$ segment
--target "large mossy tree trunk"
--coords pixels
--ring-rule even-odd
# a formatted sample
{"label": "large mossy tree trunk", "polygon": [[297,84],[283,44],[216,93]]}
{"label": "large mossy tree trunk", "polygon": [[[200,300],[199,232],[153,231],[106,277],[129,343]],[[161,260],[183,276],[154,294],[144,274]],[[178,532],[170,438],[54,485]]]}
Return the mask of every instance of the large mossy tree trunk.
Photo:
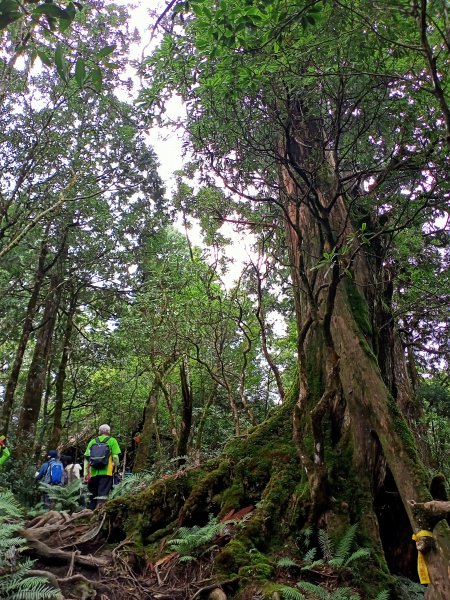
{"label": "large mossy tree trunk", "polygon": [[378,306],[388,310],[380,297],[386,293],[386,276],[376,248],[360,238],[344,193],[340,193],[335,170],[316,122],[296,118],[291,136],[279,153],[287,158],[281,174],[298,330],[299,386],[273,416],[243,439],[233,440],[216,461],[159,482],[135,498],[114,500],[108,509],[116,528],[135,538],[148,556],[158,552],[159,541],[182,525],[205,524],[210,513],[220,516],[251,505],[256,508],[245,528],[218,553],[214,561],[217,576],[243,572],[252,563],[251,548],[277,553],[306,526],[324,527],[338,536],[350,524],[360,522],[362,540],[369,540],[373,550],[372,564],[365,574],[366,580],[381,589],[389,580],[389,572],[413,576],[417,555],[411,536],[421,530],[433,530],[433,539],[425,556],[431,581],[427,598],[441,600],[450,597],[449,575],[450,543],[448,525],[425,511],[417,512],[414,502],[431,501],[428,476],[416,446],[415,438],[403,412],[415,422],[402,347],[393,326],[381,341],[377,324],[391,320],[387,314],[380,315]]}
{"label": "large mossy tree trunk", "polygon": [[[352,204],[343,192],[332,150],[327,147],[317,119],[308,119],[306,108],[297,106],[292,111],[292,125],[285,140],[286,165],[282,167],[282,175],[298,329],[300,386],[299,397],[294,413],[294,437],[300,460],[308,478],[312,503],[309,518],[314,523],[323,518],[329,521],[336,508],[331,498],[339,499],[339,491],[333,483],[333,470],[340,455],[351,452],[351,469],[359,481],[360,492],[366,494],[365,507],[360,506],[355,515],[365,525],[366,533],[376,540],[382,527],[375,510],[377,493],[385,486],[387,478],[392,478],[395,491],[401,502],[388,508],[406,513],[410,529],[401,542],[420,530],[433,530],[434,541],[425,557],[431,581],[427,598],[442,600],[450,597],[450,537],[447,525],[443,520],[435,529],[433,518],[422,515],[418,518],[412,507],[413,502],[431,500],[428,477],[407,420],[414,423],[417,418],[407,374],[406,361],[394,327],[378,329],[379,323],[392,322],[392,315],[380,315],[380,310],[386,312],[385,294],[387,277],[381,262],[372,257],[380,257],[379,248],[365,240],[353,224]],[[372,227],[378,227],[373,215],[366,216]],[[389,540],[380,539],[386,548]]]}
{"label": "large mossy tree trunk", "polygon": [[[423,548],[431,582],[426,596],[431,600],[443,600],[450,597],[449,565],[450,543],[448,523],[416,505],[431,500],[429,478],[409,422],[414,423],[418,414],[413,405],[401,343],[393,326],[380,337],[379,324],[392,320],[381,297],[387,293],[385,272],[375,242],[362,241],[345,194],[337,192],[336,172],[317,131],[318,124],[297,120],[292,136],[279,153],[287,157],[285,168],[281,169],[287,237],[289,247],[298,330],[299,386],[286,395],[286,401],[262,425],[229,443],[217,460],[159,481],[138,495],[111,501],[107,508],[114,535],[131,537],[149,558],[156,558],[164,546],[161,541],[181,526],[205,524],[212,513],[220,518],[234,510],[253,507],[252,516],[241,531],[220,549],[214,559],[215,577],[224,580],[232,574],[255,573],[254,550],[275,555],[295,546],[300,531],[307,526],[325,528],[337,537],[351,524],[360,522],[361,543],[372,545],[372,558],[364,573],[364,581],[372,587],[366,598],[373,597],[390,582],[390,573],[416,577],[417,552],[411,537],[421,530],[433,531],[433,539]],[[261,568],[265,578],[276,577],[268,563]],[[369,216],[368,227],[376,226]]]}

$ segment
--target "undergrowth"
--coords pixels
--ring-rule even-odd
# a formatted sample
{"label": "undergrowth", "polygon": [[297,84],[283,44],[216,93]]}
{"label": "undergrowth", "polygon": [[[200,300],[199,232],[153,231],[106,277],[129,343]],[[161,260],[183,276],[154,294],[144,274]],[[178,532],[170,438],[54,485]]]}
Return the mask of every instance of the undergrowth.
{"label": "undergrowth", "polygon": [[20,561],[20,555],[26,546],[26,540],[19,535],[19,530],[24,526],[22,509],[10,491],[0,489],[0,598],[7,600],[37,600],[54,599],[60,597],[60,593],[50,586],[48,580],[44,577],[32,575],[33,561],[27,559]]}
{"label": "undergrowth", "polygon": [[[347,529],[335,548],[333,543],[327,532],[321,528],[318,532],[317,538],[319,547],[313,547],[308,549],[301,564],[289,557],[281,557],[277,563],[278,567],[288,569],[294,567],[302,571],[312,571],[324,566],[337,572],[347,569],[355,562],[370,557],[370,550],[366,548],[355,548],[355,539],[358,525],[354,524]],[[311,582],[301,580],[296,583],[296,587],[283,585],[277,586],[278,593],[286,600],[304,600],[312,598],[319,600],[361,600],[361,596],[354,590],[347,586],[338,586],[331,590]],[[312,529],[305,529],[302,533],[303,540],[309,545],[313,533]],[[374,600],[389,600],[389,591],[383,589]],[[320,551],[322,558],[315,558]]]}

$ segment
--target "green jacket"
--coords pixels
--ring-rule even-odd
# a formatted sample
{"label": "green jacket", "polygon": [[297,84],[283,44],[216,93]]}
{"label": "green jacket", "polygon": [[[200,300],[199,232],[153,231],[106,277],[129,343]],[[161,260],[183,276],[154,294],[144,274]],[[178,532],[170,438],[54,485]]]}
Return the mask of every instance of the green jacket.
{"label": "green jacket", "polygon": [[0,466],[2,466],[10,456],[10,452],[8,448],[7,447],[3,447],[1,448],[0,457]]}
{"label": "green jacket", "polygon": [[86,463],[89,457],[91,447],[95,442],[97,438],[102,442],[109,437],[109,439],[106,443],[110,448],[110,454],[108,466],[97,468],[90,466],[89,469],[90,469],[89,473],[91,477],[99,475],[113,475],[114,465],[117,467],[119,463],[119,458],[118,456],[121,452],[118,442],[115,438],[105,435],[99,435],[91,439],[85,451],[85,476],[86,474]]}

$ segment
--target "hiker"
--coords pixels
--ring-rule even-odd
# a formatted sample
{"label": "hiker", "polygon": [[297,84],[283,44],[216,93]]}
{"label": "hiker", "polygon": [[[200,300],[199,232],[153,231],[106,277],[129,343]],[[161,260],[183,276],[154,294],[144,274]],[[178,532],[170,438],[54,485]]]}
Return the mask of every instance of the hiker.
{"label": "hiker", "polygon": [[0,468],[5,463],[10,456],[10,452],[8,448],[6,446],[6,439],[4,435],[0,436]]}
{"label": "hiker", "polygon": [[[62,462],[58,459],[58,454],[56,450],[50,450],[47,456],[47,460],[42,465],[36,475],[36,481],[42,481],[50,485],[64,485],[64,470]],[[47,508],[51,508],[51,502],[47,493],[43,491],[42,502]]]}
{"label": "hiker", "polygon": [[81,465],[70,460],[69,464],[65,467],[65,469],[67,476],[67,480],[68,484],[70,484],[74,481],[76,480],[80,480],[82,468]]}
{"label": "hiker", "polygon": [[88,489],[90,496],[89,508],[93,510],[105,502],[111,490],[113,483],[113,476],[119,465],[119,455],[121,452],[119,445],[116,439],[110,435],[110,425],[104,424],[98,428],[98,436],[94,437],[89,443],[85,451],[84,470],[84,480],[88,485]]}

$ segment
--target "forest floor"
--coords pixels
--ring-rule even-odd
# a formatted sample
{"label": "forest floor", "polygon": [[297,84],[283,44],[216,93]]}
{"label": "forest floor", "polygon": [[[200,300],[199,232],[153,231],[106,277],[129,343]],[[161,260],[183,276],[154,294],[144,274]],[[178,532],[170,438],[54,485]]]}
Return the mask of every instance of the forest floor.
{"label": "forest floor", "polygon": [[[59,600],[196,600],[217,589],[218,593],[216,597],[221,598],[217,582],[211,576],[213,558],[206,556],[200,561],[180,563],[178,553],[171,552],[155,563],[146,562],[136,554],[131,543],[127,539],[112,545],[107,542],[107,524],[101,511],[85,510],[72,514],[52,510],[29,521],[20,533],[27,539],[30,556],[36,561],[31,575],[45,575],[59,592]],[[233,581],[221,582],[223,589],[233,585]]]}

